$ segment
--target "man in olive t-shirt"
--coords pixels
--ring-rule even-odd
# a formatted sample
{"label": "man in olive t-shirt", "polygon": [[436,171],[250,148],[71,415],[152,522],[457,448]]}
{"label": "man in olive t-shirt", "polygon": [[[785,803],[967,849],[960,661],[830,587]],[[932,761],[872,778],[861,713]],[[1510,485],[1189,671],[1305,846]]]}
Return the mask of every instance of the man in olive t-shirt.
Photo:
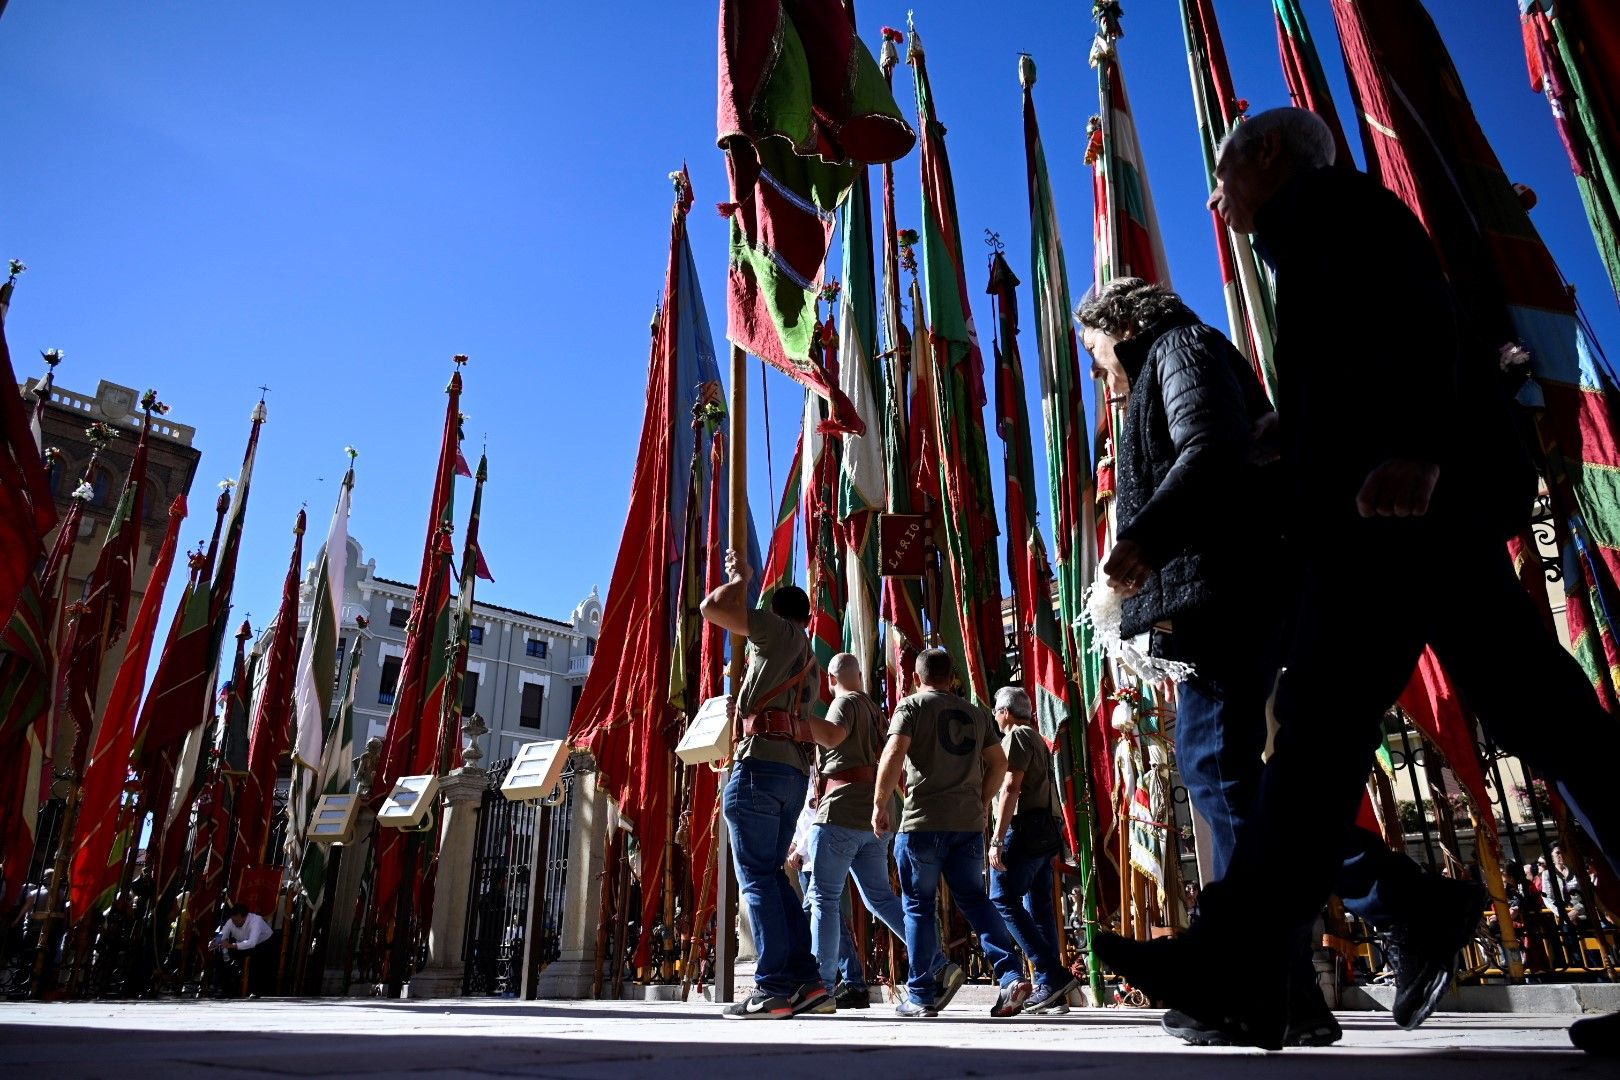
{"label": "man in olive t-shirt", "polygon": [[1001,991],[992,1016],[1016,1016],[1033,989],[1023,974],[1023,962],[999,912],[987,896],[983,883],[986,804],[1005,774],[1006,762],[993,721],[981,708],[951,692],[955,677],[950,655],[942,649],[928,649],[917,657],[916,673],[923,690],[900,701],[892,717],[873,795],[872,832],[881,836],[891,825],[890,799],[904,766],[907,788],[895,851],[901,886],[910,969],[908,998],[896,1008],[901,1017],[934,1016],[961,983],[959,967],[942,964],[935,911],[939,880],[948,881],[955,904],[977,934],[986,959],[991,962]]}
{"label": "man in olive t-shirt", "polygon": [[1051,750],[1033,723],[1033,707],[1027,692],[1013,685],[996,691],[994,717],[1003,734],[1002,743],[1009,767],[996,798],[989,858],[992,871],[990,897],[1014,938],[1035,969],[1035,989],[1025,1010],[1031,1012],[1067,1012],[1067,995],[1078,984],[1063,963],[1053,899],[1053,860],[1059,851],[1040,848],[1035,841],[1058,836]]}
{"label": "man in olive t-shirt", "polygon": [[733,551],[726,556],[729,580],[704,599],[700,609],[704,619],[749,640],[749,665],[736,701],[735,721],[742,736],[722,799],[742,902],[748,912],[758,956],[753,994],[722,1009],[723,1017],[737,1019],[782,1019],[809,1012],[829,1012],[835,1009],[812,952],[809,923],[800,898],[784,869],[811,768],[813,747],[794,738],[808,732],[804,710],[817,688],[816,667],[806,634],[810,619],[809,597],[800,589],[788,585],[773,593],[769,611],[752,609],[746,594],[752,570]]}
{"label": "man in olive t-shirt", "polygon": [[[819,745],[815,823],[811,828],[809,865],[812,938],[823,981],[831,986],[837,969],[843,892],[852,873],[867,907],[898,937],[904,938],[904,914],[889,879],[889,847],[894,833],[874,834],[869,826],[879,756],[886,737],[886,724],[878,707],[862,689],[863,677],[860,662],[854,654],[840,653],[830,660],[828,675],[835,696],[824,720],[812,720],[812,730]],[[870,1007],[866,986],[838,985],[836,997],[838,1009]]]}

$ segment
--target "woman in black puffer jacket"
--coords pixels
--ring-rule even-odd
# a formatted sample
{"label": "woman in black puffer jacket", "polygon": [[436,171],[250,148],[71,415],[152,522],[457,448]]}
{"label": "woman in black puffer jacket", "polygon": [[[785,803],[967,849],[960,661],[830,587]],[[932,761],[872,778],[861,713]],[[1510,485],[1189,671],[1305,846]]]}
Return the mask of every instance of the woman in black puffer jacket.
{"label": "woman in black puffer jacket", "polygon": [[[1128,638],[1149,632],[1152,655],[1192,665],[1193,673],[1178,685],[1175,741],[1178,764],[1193,805],[1211,828],[1210,880],[1225,877],[1239,831],[1256,803],[1267,730],[1266,709],[1280,662],[1283,620],[1282,585],[1288,577],[1269,465],[1275,416],[1249,363],[1221,333],[1200,321],[1172,291],[1138,279],[1117,279],[1084,302],[1076,313],[1086,346],[1113,402],[1125,401],[1125,416],[1114,447],[1118,537],[1102,568],[1111,588],[1125,595],[1121,633]],[[1315,985],[1308,947],[1301,941],[1290,982],[1289,1043],[1321,1046],[1338,1040],[1341,1032]],[[1189,1042],[1206,1042],[1210,1034],[1190,1017],[1172,1010],[1162,1022],[1167,1031]],[[1383,855],[1372,854],[1373,870],[1393,855],[1368,833]]]}

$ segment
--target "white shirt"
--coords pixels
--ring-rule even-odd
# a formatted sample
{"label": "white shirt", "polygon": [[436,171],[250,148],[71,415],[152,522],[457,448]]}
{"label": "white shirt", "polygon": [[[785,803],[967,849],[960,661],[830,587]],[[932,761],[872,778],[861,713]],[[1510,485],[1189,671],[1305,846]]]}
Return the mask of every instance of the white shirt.
{"label": "white shirt", "polygon": [[272,936],[272,929],[264,918],[255,913],[248,913],[239,928],[231,918],[222,925],[213,943],[218,945],[226,941],[234,941],[238,951],[249,950],[266,941]]}
{"label": "white shirt", "polygon": [[798,816],[792,843],[795,851],[805,859],[807,865],[809,860],[810,832],[815,822],[816,815],[815,794],[815,777],[812,776],[807,787],[805,802]]}

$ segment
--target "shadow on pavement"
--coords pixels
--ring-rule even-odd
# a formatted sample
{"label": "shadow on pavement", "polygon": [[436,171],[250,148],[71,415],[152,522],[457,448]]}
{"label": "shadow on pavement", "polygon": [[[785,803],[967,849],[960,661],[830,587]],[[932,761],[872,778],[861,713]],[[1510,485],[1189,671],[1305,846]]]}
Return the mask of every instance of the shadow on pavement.
{"label": "shadow on pavement", "polygon": [[944,1077],[1092,1075],[1211,1080],[1246,1080],[1255,1076],[1345,1078],[1420,1076],[1425,1079],[1540,1076],[1551,1067],[1562,1077],[1613,1076],[1613,1063],[1585,1057],[1576,1050],[1343,1048],[1289,1051],[1281,1054],[1181,1049],[1157,1040],[1130,1051],[1017,1046],[1012,1031],[1006,1048],[950,1046],[952,1025],[907,1025],[906,1031],[939,1031],[936,1042],[829,1043],[796,1041],[786,1028],[781,1043],[656,1041],[631,1015],[614,1014],[623,1039],[524,1037],[473,1029],[463,1034],[119,1030],[0,1023],[0,1058],[8,1075],[44,1078],[116,1077],[124,1079],[205,1077],[502,1077],[525,1076],[594,1078],[765,1077],[776,1080],[863,1076],[894,1080],[937,1080]]}

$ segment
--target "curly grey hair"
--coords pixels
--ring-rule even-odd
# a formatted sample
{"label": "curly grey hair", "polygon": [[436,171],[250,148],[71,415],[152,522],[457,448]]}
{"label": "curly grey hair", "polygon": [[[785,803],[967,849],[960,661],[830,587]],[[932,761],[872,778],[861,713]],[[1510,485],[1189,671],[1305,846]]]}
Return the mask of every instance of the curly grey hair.
{"label": "curly grey hair", "polygon": [[1074,317],[1079,324],[1116,338],[1125,338],[1168,317],[1195,317],[1180,296],[1165,286],[1134,277],[1122,277],[1111,280],[1099,291],[1090,291],[1076,309]]}
{"label": "curly grey hair", "polygon": [[1033,715],[1032,703],[1027,693],[1022,688],[1014,686],[1004,686],[997,691],[994,698],[994,711],[1005,709],[1015,717],[1021,719],[1031,719]]}

